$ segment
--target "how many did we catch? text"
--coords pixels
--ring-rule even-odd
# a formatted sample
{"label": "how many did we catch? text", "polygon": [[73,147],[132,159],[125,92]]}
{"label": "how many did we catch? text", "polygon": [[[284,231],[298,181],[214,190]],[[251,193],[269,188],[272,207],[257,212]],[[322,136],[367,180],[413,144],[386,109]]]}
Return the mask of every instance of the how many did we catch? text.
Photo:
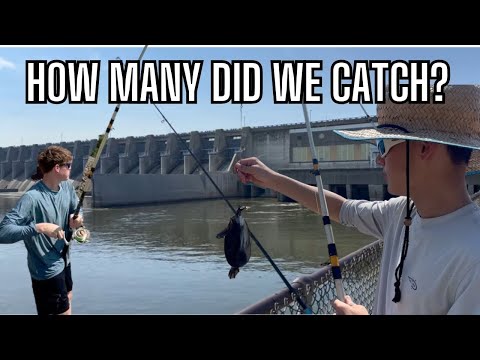
{"label": "how many did we catch? text", "polygon": [[[450,69],[448,63],[442,60],[429,61],[423,60],[415,61],[358,60],[351,64],[343,59],[333,63],[330,69],[330,94],[333,101],[338,104],[353,103],[380,103],[385,101],[383,95],[387,86],[393,102],[427,102],[432,95],[435,102],[443,102],[443,88],[450,81]],[[203,60],[139,61],[110,60],[108,64],[108,103],[136,103],[197,104],[203,65]],[[76,60],[60,61],[31,60],[26,62],[26,104],[60,104],[66,101],[72,104],[96,104],[98,100],[101,61],[97,60],[80,61]],[[230,102],[236,104],[253,104],[262,100],[263,92],[263,70],[260,62],[243,60],[233,61],[216,60],[211,62],[210,71],[210,103],[215,104],[222,104]],[[274,104],[289,103],[323,103],[323,95],[321,91],[323,61],[297,60],[282,61],[272,60],[270,64],[273,98]],[[429,91],[434,81],[434,93]]]}

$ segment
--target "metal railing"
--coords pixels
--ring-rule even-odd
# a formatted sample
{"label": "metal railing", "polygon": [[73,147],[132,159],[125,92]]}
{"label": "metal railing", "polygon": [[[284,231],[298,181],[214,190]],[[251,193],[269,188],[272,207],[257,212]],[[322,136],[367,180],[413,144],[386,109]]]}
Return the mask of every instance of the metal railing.
{"label": "metal railing", "polygon": [[[383,241],[379,240],[358,250],[341,259],[340,264],[345,292],[356,303],[364,305],[370,313],[372,312],[383,248]],[[326,266],[311,275],[299,277],[292,282],[292,286],[298,293],[306,304],[311,307],[313,314],[334,314],[334,310],[330,302],[336,298],[335,291],[335,285],[330,266]],[[242,310],[237,314],[302,314],[302,308],[295,299],[295,295],[289,292],[288,287]]]}

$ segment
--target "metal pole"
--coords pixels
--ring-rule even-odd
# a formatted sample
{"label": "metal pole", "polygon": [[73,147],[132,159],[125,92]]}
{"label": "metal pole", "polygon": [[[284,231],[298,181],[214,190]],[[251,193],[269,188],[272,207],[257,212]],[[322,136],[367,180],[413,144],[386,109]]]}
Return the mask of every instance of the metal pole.
{"label": "metal pole", "polygon": [[244,127],[242,126],[243,114],[243,104],[241,104],[240,107],[240,128]]}
{"label": "metal pole", "polygon": [[340,269],[338,256],[335,244],[327,205],[323,188],[322,179],[319,170],[318,158],[317,157],[314,142],[306,105],[302,104],[310,147],[312,156],[313,172],[315,176],[320,204],[322,217],[328,243],[328,249],[332,271],[336,289],[337,295],[340,300],[344,301],[345,297]]}

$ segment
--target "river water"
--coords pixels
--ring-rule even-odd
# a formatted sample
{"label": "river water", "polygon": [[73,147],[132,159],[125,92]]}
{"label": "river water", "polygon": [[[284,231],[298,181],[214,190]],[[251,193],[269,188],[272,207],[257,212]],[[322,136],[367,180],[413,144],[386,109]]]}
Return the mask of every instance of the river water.
{"label": "river water", "polygon": [[[72,309],[74,314],[232,314],[284,288],[282,279],[252,240],[252,255],[248,264],[241,268],[235,279],[228,279],[229,266],[224,256],[223,239],[217,239],[216,234],[225,228],[233,213],[223,200],[198,201],[123,208],[91,208],[87,197],[84,210],[85,225],[91,232],[91,242],[84,244],[74,243],[71,249],[74,299]],[[328,261],[327,241],[321,217],[296,203],[282,203],[270,198],[231,199],[232,206],[247,205],[249,210],[242,212],[251,230],[289,282],[299,276],[309,274],[317,270],[321,263]],[[27,253],[22,241],[14,244],[0,244],[0,314],[36,314],[26,257]],[[338,253],[342,257],[376,240],[361,234],[355,229],[333,224],[333,232]],[[16,204],[21,193],[1,193],[0,198],[0,219]]]}

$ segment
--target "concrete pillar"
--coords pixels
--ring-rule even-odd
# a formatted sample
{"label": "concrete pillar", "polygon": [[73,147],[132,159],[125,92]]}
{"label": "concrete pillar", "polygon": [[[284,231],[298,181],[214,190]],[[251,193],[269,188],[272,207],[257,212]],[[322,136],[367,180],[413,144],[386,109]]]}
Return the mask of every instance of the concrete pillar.
{"label": "concrete pillar", "polygon": [[251,184],[245,185],[241,183],[239,183],[239,194],[244,197],[250,197],[252,198],[261,196],[269,192],[270,197],[278,197],[279,194],[268,189],[264,189]]}
{"label": "concrete pillar", "polygon": [[178,165],[181,160],[182,153],[181,150],[181,145],[178,140],[174,133],[168,135],[167,140],[166,146],[166,150],[161,156],[161,174],[168,174]]}
{"label": "concrete pillar", "polygon": [[146,174],[150,172],[156,165],[160,164],[160,158],[159,154],[160,148],[158,142],[153,135],[147,135],[145,142],[145,149],[144,153],[139,154],[139,174]]}
{"label": "concrete pillar", "polygon": [[25,179],[31,179],[31,176],[36,173],[37,167],[37,159],[39,152],[44,149],[43,148],[36,144],[35,144],[30,147],[30,154],[29,158],[24,161],[24,168],[23,170]]}
{"label": "concrete pillar", "polygon": [[476,174],[467,176],[466,178],[467,184],[471,186],[472,187],[472,191],[478,190],[480,187],[480,173]]}
{"label": "concrete pillar", "polygon": [[119,164],[118,140],[114,138],[109,138],[105,147],[105,153],[101,155],[100,160],[100,170],[99,168],[101,174],[107,174],[112,172]]}
{"label": "concrete pillar", "polygon": [[369,196],[371,201],[384,200],[384,189],[383,185],[376,185],[368,184]]}
{"label": "concrete pillar", "polygon": [[5,160],[0,163],[0,178],[4,180],[12,180],[12,161],[17,159],[17,157],[19,152],[19,148],[17,147],[11,146],[6,149],[6,153]]}
{"label": "concrete pillar", "polygon": [[7,182],[4,180],[3,179],[1,169],[1,164],[6,160],[7,148],[0,148],[0,189],[2,189],[7,186]]}
{"label": "concrete pillar", "polygon": [[209,154],[209,172],[216,171],[227,161],[225,151],[226,153],[226,138],[223,129],[217,129],[215,132],[215,137],[214,146],[213,150]]}
{"label": "concrete pillar", "polygon": [[85,155],[88,155],[89,143],[84,141],[77,140],[73,144],[72,150],[71,150],[73,158],[72,166],[70,174],[70,179],[74,179],[81,176],[83,172],[84,167],[83,166],[83,159]]}
{"label": "concrete pillar", "polygon": [[352,197],[352,186],[348,184],[346,186],[346,193],[347,199],[351,199]]}
{"label": "concrete pillar", "polygon": [[131,172],[135,167],[139,166],[139,157],[137,151],[137,143],[143,140],[136,140],[131,136],[126,138],[126,142],[125,149],[123,153],[119,154],[119,174],[127,174]]}
{"label": "concrete pillar", "polygon": [[253,137],[252,132],[250,127],[245,127],[242,129],[241,138],[241,143],[239,151],[239,155],[241,158],[245,158],[250,157],[256,155],[254,154]]}
{"label": "concrete pillar", "polygon": [[[189,148],[198,160],[201,161],[201,152],[202,148],[201,144],[202,144],[200,135],[198,131],[193,131],[190,136]],[[192,174],[194,170],[198,167],[198,164],[194,157],[187,151],[184,155],[184,174]]]}
{"label": "concrete pillar", "polygon": [[30,156],[30,147],[24,146],[26,145],[21,145],[19,148],[18,154],[16,158],[12,160],[12,179],[23,180],[24,180],[25,171],[24,170],[24,163]]}
{"label": "concrete pillar", "polygon": [[471,185],[467,184],[467,190],[469,195],[473,195],[474,193],[474,185]]}

